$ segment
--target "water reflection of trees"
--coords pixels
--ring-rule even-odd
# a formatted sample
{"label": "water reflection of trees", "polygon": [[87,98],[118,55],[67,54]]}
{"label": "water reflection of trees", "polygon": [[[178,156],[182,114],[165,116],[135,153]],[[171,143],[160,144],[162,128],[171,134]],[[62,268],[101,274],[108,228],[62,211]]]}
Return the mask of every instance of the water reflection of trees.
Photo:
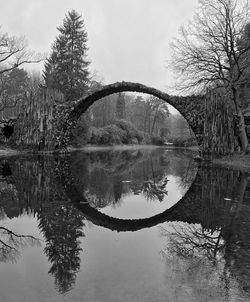
{"label": "water reflection of trees", "polygon": [[81,250],[80,243],[80,238],[84,236],[82,229],[84,225],[83,220],[83,216],[75,209],[70,205],[64,205],[58,207],[52,211],[44,212],[38,214],[39,226],[40,229],[43,233],[46,239],[46,245],[44,251],[52,265],[49,270],[49,274],[53,275],[55,279],[55,283],[56,287],[60,293],[64,294],[70,290],[71,290],[75,283],[77,273],[80,269],[80,254]]}
{"label": "water reflection of trees", "polygon": [[199,224],[176,223],[172,223],[161,230],[162,235],[166,237],[167,242],[166,247],[160,252],[168,268],[168,274],[166,278],[169,283],[169,274],[174,282],[173,286],[175,295],[171,301],[218,301],[218,296],[221,301],[229,301],[225,297],[221,277],[223,274],[223,270],[220,264],[221,260],[223,263],[223,252],[224,244],[223,240],[220,240],[220,235],[218,231],[213,232],[204,230]]}
{"label": "water reflection of trees", "polygon": [[[54,276],[56,287],[60,293],[65,293],[73,287],[80,267],[80,256],[81,250],[80,241],[83,236],[84,220],[83,214],[75,209],[71,202],[79,199],[82,193],[87,199],[95,201],[98,206],[104,206],[111,202],[115,204],[119,203],[125,194],[135,194],[139,192],[146,195],[149,200],[162,200],[167,192],[166,188],[168,180],[166,174],[171,172],[170,157],[166,154],[159,157],[159,152],[148,152],[135,151],[131,152],[101,152],[86,154],[77,154],[71,157],[35,156],[13,158],[1,161],[0,192],[0,207],[10,219],[26,213],[36,215],[40,229],[44,235],[45,241],[44,251],[51,263],[49,273]],[[5,256],[14,257],[14,249],[10,250],[4,249]],[[185,160],[185,155],[180,162],[180,166]],[[19,242],[24,242],[23,236]]]}
{"label": "water reflection of trees", "polygon": [[[85,195],[91,196],[91,204],[95,207],[99,208],[104,207],[110,204],[114,205],[121,202],[122,198],[128,195],[136,195],[141,194],[149,201],[162,201],[167,193],[168,174],[177,175],[182,183],[182,177],[187,173],[186,168],[188,164],[193,163],[192,177],[189,178],[189,184],[190,186],[195,176],[196,166],[191,156],[189,159],[181,154],[159,150],[148,152],[138,150],[133,152],[129,151],[103,152],[98,152],[87,154],[82,153],[75,156],[72,165],[72,173],[77,180],[79,190]],[[177,166],[181,167],[178,172]]]}
{"label": "water reflection of trees", "polygon": [[29,235],[17,234],[19,233],[14,232],[8,228],[3,226],[0,226],[0,262],[16,262],[17,259],[20,255],[20,251],[24,248],[30,246],[40,245],[40,240],[37,238],[33,236]]}
{"label": "water reflection of trees", "polygon": [[[249,175],[242,172],[216,168],[202,168],[199,173],[200,175],[197,186],[201,188],[200,193],[196,197],[198,202],[200,202],[200,224],[172,223],[162,227],[161,230],[162,235],[166,236],[167,246],[162,250],[162,254],[170,266],[173,261],[178,263],[180,270],[182,284],[190,288],[195,296],[194,299],[198,300],[206,297],[202,293],[211,291],[217,294],[209,299],[216,302],[219,294],[221,297],[221,301],[228,301],[225,295],[234,295],[243,288],[250,295],[250,262],[249,258],[250,248],[250,214],[249,195],[250,191],[249,180]],[[182,272],[188,271],[188,277]],[[224,288],[219,288],[223,282]],[[217,283],[211,282],[217,279]]]}
{"label": "water reflection of trees", "polygon": [[[112,202],[120,202],[125,194],[147,194],[154,194],[150,198],[159,200],[166,194],[169,174],[176,175],[183,186],[192,181],[192,160],[177,154],[165,153],[146,153],[137,152],[118,152],[112,162],[112,153],[76,154],[71,157],[12,158],[8,161],[2,161],[2,176],[0,176],[0,207],[9,218],[16,217],[24,213],[31,213],[38,218],[39,226],[45,238],[45,247],[44,251],[51,263],[49,273],[54,276],[57,289],[62,293],[69,291],[74,285],[80,266],[80,256],[81,250],[80,241],[84,234],[84,215],[73,207],[72,201],[80,201],[83,195],[86,201],[92,199],[99,207],[108,204],[107,199]],[[176,213],[176,220],[183,220],[191,223],[195,222],[200,224],[200,230],[189,223],[188,228],[172,230],[172,246],[179,255],[183,254],[182,259],[187,259],[190,266],[206,261],[219,265],[222,258],[225,264],[226,271],[242,282],[242,286],[247,290],[249,286],[250,274],[249,266],[250,242],[250,218],[249,202],[250,190],[248,180],[249,175],[240,172],[214,168],[201,167],[192,189],[178,208],[183,211]],[[154,192],[155,186],[157,194]]]}
{"label": "water reflection of trees", "polygon": [[218,258],[220,259],[224,249],[225,243],[221,235],[221,231],[206,230],[200,227],[200,225],[190,224],[182,224],[180,223],[176,225],[172,224],[170,229],[162,228],[161,233],[168,238],[168,244],[166,248],[169,253],[175,254],[182,258],[195,257],[203,258],[205,257],[210,260],[214,261]]}
{"label": "water reflection of trees", "polygon": [[[0,196],[1,196],[0,205],[9,218],[17,217],[23,213],[27,213],[36,215],[40,229],[44,235],[45,241],[45,246],[44,251],[51,263],[49,274],[53,275],[55,279],[55,285],[59,292],[63,294],[70,290],[74,285],[77,273],[80,268],[80,238],[84,236],[83,229],[83,215],[73,207],[65,190],[66,178],[62,183],[59,178],[63,176],[64,169],[68,162],[62,158],[45,157],[41,158],[34,157],[33,159],[27,158],[11,159],[8,165],[8,173],[2,173],[2,179],[0,179]],[[23,245],[27,241],[33,239],[30,237],[16,237],[10,236],[15,239],[15,245],[13,240],[13,249],[6,246],[3,251],[5,257],[13,257],[17,255],[17,249]],[[6,170],[7,162],[3,162],[2,169]]]}

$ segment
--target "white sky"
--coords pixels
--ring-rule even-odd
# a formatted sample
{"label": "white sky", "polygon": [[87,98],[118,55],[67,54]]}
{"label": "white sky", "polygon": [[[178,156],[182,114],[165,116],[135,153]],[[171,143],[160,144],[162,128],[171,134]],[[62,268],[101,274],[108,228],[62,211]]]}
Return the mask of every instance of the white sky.
{"label": "white sky", "polygon": [[27,37],[31,48],[40,52],[50,52],[52,44],[58,34],[56,27],[60,26],[66,13],[73,8],[82,15],[88,35],[88,45],[89,49],[88,56],[91,62],[91,70],[97,70],[104,78],[106,84],[122,80],[142,83],[159,89],[168,91],[167,87],[172,84],[173,76],[166,67],[170,52],[169,44],[172,38],[177,35],[180,26],[192,17],[194,8],[199,0],[6,0],[0,0],[0,22],[2,30],[14,35],[23,35]]}

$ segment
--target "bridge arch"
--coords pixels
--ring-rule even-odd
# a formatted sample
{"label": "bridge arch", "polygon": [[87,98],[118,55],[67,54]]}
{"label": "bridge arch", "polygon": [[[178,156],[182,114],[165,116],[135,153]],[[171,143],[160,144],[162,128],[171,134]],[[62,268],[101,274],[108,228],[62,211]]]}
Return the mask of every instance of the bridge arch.
{"label": "bridge arch", "polygon": [[203,118],[200,119],[203,106],[203,102],[199,98],[195,97],[181,97],[171,96],[168,94],[159,90],[139,83],[128,82],[122,81],[124,82],[118,82],[104,86],[92,93],[87,96],[81,98],[77,103],[73,109],[68,115],[64,124],[62,131],[65,134],[63,139],[64,143],[68,141],[70,134],[71,129],[74,128],[78,120],[83,113],[95,102],[105,97],[115,93],[124,92],[132,92],[145,93],[156,97],[164,101],[179,111],[187,121],[189,125],[193,131],[196,137],[198,144],[200,144],[200,139],[203,129]]}

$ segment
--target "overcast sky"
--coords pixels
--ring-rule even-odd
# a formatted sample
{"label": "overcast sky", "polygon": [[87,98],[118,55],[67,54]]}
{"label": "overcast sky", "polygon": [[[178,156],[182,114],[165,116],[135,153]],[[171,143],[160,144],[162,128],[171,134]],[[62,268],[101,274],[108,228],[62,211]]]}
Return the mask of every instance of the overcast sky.
{"label": "overcast sky", "polygon": [[49,52],[58,32],[56,28],[61,25],[65,15],[69,10],[74,9],[82,15],[88,35],[88,45],[89,49],[88,56],[91,62],[91,70],[97,70],[104,78],[106,84],[124,80],[142,83],[163,90],[168,90],[167,86],[172,84],[172,76],[166,66],[170,51],[169,44],[172,38],[177,35],[180,26],[192,17],[194,9],[197,4],[198,0],[59,0],[0,0],[0,19],[2,30],[14,35],[25,35],[28,39],[30,48],[40,52]]}

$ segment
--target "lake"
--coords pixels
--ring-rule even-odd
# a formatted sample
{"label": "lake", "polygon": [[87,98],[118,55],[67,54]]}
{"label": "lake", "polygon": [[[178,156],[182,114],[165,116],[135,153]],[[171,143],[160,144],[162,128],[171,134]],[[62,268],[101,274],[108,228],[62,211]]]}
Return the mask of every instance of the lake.
{"label": "lake", "polygon": [[169,301],[208,301],[250,301],[250,189],[249,174],[238,171],[217,167],[207,163],[198,164],[194,161],[192,152],[159,148],[146,149],[77,151],[63,156],[42,155],[38,156],[31,155],[0,158],[0,302],[26,302],[89,301],[93,302],[144,301],[164,302]]}

